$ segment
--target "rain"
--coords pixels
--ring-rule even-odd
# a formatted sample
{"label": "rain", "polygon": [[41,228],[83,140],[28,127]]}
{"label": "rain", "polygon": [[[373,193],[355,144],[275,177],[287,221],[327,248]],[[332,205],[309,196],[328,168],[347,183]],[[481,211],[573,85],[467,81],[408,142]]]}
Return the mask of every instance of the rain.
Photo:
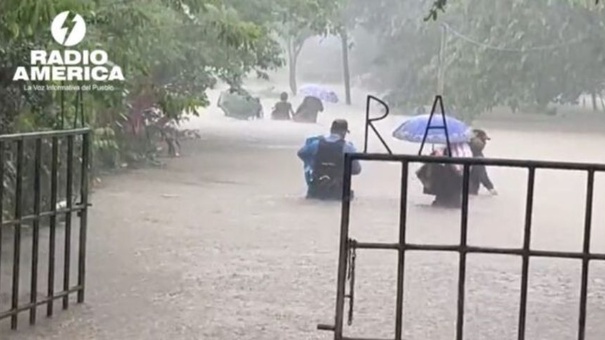
{"label": "rain", "polygon": [[[441,123],[439,104],[432,112],[436,97],[442,98],[452,143],[467,143],[472,129],[482,129],[490,136],[483,153],[487,159],[605,164],[605,94],[604,5],[592,1],[546,2],[456,0],[440,1],[351,0],[239,1],[152,1],[137,8],[107,0],[84,1],[73,9],[64,0],[53,0],[56,14],[65,9],[83,14],[89,29],[84,44],[106,49],[112,66],[122,69],[125,82],[90,83],[89,90],[49,91],[53,85],[70,86],[70,82],[43,82],[44,89],[28,91],[12,83],[15,68],[31,66],[17,56],[17,45],[38,41],[0,30],[0,61],[7,72],[0,71],[1,135],[68,129],[84,110],[79,124],[93,130],[87,222],[85,302],[78,304],[74,296],[64,311],[61,297],[55,298],[53,318],[46,318],[47,304],[38,306],[36,326],[28,326],[31,306],[18,315],[19,329],[11,330],[10,317],[0,318],[0,338],[12,340],[55,339],[192,339],[215,340],[334,339],[334,332],[317,329],[319,324],[334,325],[343,203],[339,200],[308,199],[304,164],[297,154],[308,138],[328,134],[335,119],[348,121],[346,139],[361,153],[417,156],[425,136],[424,155],[446,146],[435,131],[413,128],[422,132],[411,137],[404,130],[424,114]],[[533,257],[529,259],[524,336],[519,334],[523,257],[522,256],[466,253],[463,339],[604,340],[605,334],[605,262],[589,261],[585,334],[579,337],[582,259]],[[399,243],[401,216],[405,216],[407,244],[459,246],[464,209],[436,207],[417,175],[422,163],[408,163],[406,206],[401,206],[402,161],[361,161],[361,173],[352,177],[348,236],[358,243]],[[457,251],[405,251],[401,340],[457,340],[460,256]],[[51,229],[46,215],[36,227],[29,221],[20,221],[12,198],[18,149],[0,136],[4,190],[0,240],[0,317],[13,309],[14,281],[19,285],[18,305],[30,303],[32,248],[39,227],[38,301],[47,298]],[[585,238],[588,171],[536,169],[533,189],[530,247],[535,250],[582,254]],[[355,249],[354,306],[345,298],[343,313],[344,339],[397,339],[396,317],[398,250]],[[494,191],[484,188],[468,199],[468,246],[519,250],[524,246],[529,168],[486,166]],[[74,212],[72,222],[57,221],[55,292],[78,283],[81,217]],[[590,254],[605,254],[605,173],[596,171],[594,177],[591,220]],[[142,11],[141,23],[123,28],[133,41],[131,48],[106,24],[103,3],[113,11]],[[196,48],[189,33],[210,19],[222,20],[234,39],[253,39],[234,48],[218,34],[204,37]],[[177,29],[167,39],[137,30],[176,19],[192,26],[188,32]],[[34,178],[34,143],[26,142],[25,178]],[[64,273],[66,225],[73,230],[70,271]],[[21,276],[14,280],[16,222],[20,231]],[[318,98],[321,108],[307,115],[302,104],[309,97]],[[23,180],[26,210],[32,201],[34,181]],[[49,19],[40,14],[40,36],[51,40]],[[244,38],[231,21],[260,28]],[[164,50],[135,39],[135,34],[169,44]],[[42,163],[51,168],[51,143],[42,145]],[[62,190],[55,209],[73,207]],[[275,106],[286,101],[286,118],[277,117]],[[59,183],[65,183],[67,162],[61,161]],[[17,0],[8,0],[4,11],[18,11]],[[185,5],[186,18],[181,18],[172,4]],[[351,262],[347,262],[346,292],[350,289]],[[99,28],[92,23],[91,12],[98,12]],[[52,181],[45,177],[42,184],[48,192]],[[52,209],[50,195],[41,208]],[[374,131],[367,125],[366,112],[373,121]],[[0,20],[14,20],[0,11]],[[74,152],[83,152],[77,138]],[[116,40],[105,40],[110,31]]]}

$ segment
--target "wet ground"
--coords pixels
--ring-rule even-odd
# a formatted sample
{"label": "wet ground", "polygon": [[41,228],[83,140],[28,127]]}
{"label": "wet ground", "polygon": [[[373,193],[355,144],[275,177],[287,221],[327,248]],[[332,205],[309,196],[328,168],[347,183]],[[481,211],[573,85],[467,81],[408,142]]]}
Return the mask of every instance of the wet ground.
{"label": "wet ground", "polygon": [[[361,112],[340,110],[324,117],[317,126],[262,121],[252,122],[227,121],[213,112],[188,124],[202,130],[202,140],[187,142],[181,158],[170,162],[166,169],[146,169],[104,179],[102,187],[94,193],[90,217],[86,303],[55,314],[51,321],[41,317],[38,326],[29,329],[24,316],[21,329],[14,333],[2,322],[0,338],[13,340],[48,339],[195,339],[222,340],[331,339],[331,333],[316,331],[316,323],[333,323],[340,209],[338,204],[320,204],[303,200],[304,184],[296,149],[307,134],[324,132],[331,119],[338,116],[351,118],[352,139],[359,145],[362,139]],[[455,333],[458,256],[454,254],[411,253],[407,256],[404,325],[407,340],[451,340]],[[466,339],[516,339],[521,260],[515,257],[470,255],[467,273]],[[546,340],[575,340],[578,310],[580,269],[579,260],[531,260],[527,339]],[[586,174],[538,171],[532,245],[536,249],[581,250]],[[512,247],[521,246],[524,215],[526,175],[522,170],[489,169],[500,193],[498,197],[481,196],[471,200],[469,242],[475,245]],[[354,324],[346,330],[350,336],[393,338],[396,276],[396,252],[359,250],[357,256],[357,294]],[[397,240],[399,164],[363,163],[364,171],[353,183],[358,199],[353,203],[351,233],[358,241],[391,242]],[[518,130],[486,124],[493,139],[486,153],[498,157],[605,162],[604,134]],[[411,177],[408,239],[413,242],[456,244],[459,238],[459,212],[429,209],[430,198],[420,194],[420,185]],[[605,264],[591,263],[587,340],[605,339]],[[605,174],[597,177],[592,251],[605,253],[605,200]],[[417,146],[386,139],[399,152],[416,152]],[[379,124],[387,137],[396,123],[396,118]],[[371,140],[371,151],[382,151],[376,140]]]}

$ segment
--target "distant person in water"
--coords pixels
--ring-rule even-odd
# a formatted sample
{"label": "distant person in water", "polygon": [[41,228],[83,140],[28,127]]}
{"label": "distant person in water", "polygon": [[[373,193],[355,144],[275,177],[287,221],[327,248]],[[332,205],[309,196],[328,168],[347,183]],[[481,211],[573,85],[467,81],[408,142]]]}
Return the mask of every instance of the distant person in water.
{"label": "distant person in water", "polygon": [[[351,142],[346,141],[346,136],[349,132],[348,127],[348,122],[343,119],[335,119],[332,124],[329,135],[312,137],[307,139],[304,146],[298,152],[298,157],[303,161],[305,177],[308,186],[307,197],[312,199],[339,200],[342,198],[344,166],[344,155],[347,153],[355,153],[356,149]],[[352,164],[351,174],[356,175],[361,172],[361,166],[358,160],[354,160]]]}
{"label": "distant person in water", "polygon": [[[478,195],[481,186],[483,186],[493,195],[498,195],[484,165],[474,165],[471,169],[469,181],[469,194],[474,195]],[[484,158],[483,151],[487,143],[490,139],[485,131],[480,129],[475,129],[473,132],[473,137],[471,138],[470,145],[473,157]]]}
{"label": "distant person in water", "polygon": [[272,120],[290,120],[294,113],[291,103],[288,100],[288,95],[286,92],[282,92],[280,96],[280,101],[276,103],[273,109],[272,114]]}
{"label": "distant person in water", "polygon": [[321,100],[312,96],[308,96],[303,99],[303,102],[299,105],[293,118],[297,122],[317,123],[318,112],[323,112],[324,108]]}

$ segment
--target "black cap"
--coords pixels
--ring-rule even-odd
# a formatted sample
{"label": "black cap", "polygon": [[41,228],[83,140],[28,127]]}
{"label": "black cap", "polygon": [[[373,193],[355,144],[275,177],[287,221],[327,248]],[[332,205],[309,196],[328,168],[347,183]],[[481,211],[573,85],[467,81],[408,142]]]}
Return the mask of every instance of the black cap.
{"label": "black cap", "polygon": [[348,133],[350,132],[348,129],[348,124],[347,120],[343,119],[335,119],[332,123],[330,131],[335,132],[344,132]]}
{"label": "black cap", "polygon": [[473,132],[476,137],[482,140],[491,140],[491,139],[484,130],[480,129],[474,129]]}

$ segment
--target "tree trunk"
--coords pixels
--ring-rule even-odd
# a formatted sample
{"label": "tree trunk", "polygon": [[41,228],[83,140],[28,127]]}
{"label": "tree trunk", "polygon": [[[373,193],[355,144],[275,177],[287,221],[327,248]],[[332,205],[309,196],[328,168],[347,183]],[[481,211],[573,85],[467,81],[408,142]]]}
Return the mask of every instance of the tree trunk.
{"label": "tree trunk", "polygon": [[597,96],[596,91],[593,90],[591,94],[593,109],[594,112],[598,111],[597,102]]}
{"label": "tree trunk", "polygon": [[297,95],[296,67],[298,54],[294,45],[292,38],[289,38],[287,44],[288,44],[287,49],[288,57],[289,79],[289,84],[292,95]]}
{"label": "tree trunk", "polygon": [[346,105],[351,105],[351,100],[350,77],[349,56],[348,51],[349,53],[348,35],[346,29],[343,29],[341,33],[342,51],[343,72],[345,89],[345,95]]}

